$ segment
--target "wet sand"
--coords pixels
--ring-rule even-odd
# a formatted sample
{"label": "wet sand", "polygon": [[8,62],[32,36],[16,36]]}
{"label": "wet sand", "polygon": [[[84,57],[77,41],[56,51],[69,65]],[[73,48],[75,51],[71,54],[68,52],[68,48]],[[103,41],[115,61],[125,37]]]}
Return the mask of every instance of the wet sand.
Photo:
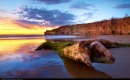
{"label": "wet sand", "polygon": [[130,55],[130,47],[125,47],[121,48],[113,48],[109,50],[113,53],[113,57],[114,56],[116,60],[115,60],[114,64],[105,64],[99,63],[101,64],[97,63],[94,63],[92,64],[94,68],[100,71],[104,72],[113,78],[130,78],[130,61],[129,63]]}
{"label": "wet sand", "polygon": [[74,39],[74,41],[80,41],[84,40],[97,39],[104,39],[109,40],[113,42],[126,43],[130,43],[130,35],[114,35],[116,36],[110,35],[100,35],[102,36],[97,36],[93,38],[81,39]]}
{"label": "wet sand", "polygon": [[130,43],[130,35],[114,35],[116,36],[110,35],[101,35],[103,36],[99,36],[98,38],[105,39],[109,40],[113,42],[126,43]]}
{"label": "wet sand", "polygon": [[42,50],[38,51],[30,51],[26,53],[27,54],[20,56],[22,55],[14,55],[13,57],[9,57],[11,56],[1,59],[0,64],[1,64],[0,67],[1,68],[0,73],[0,78],[72,78],[70,74],[69,74],[67,69],[64,66],[64,64],[62,60],[57,53],[57,52],[50,50]]}
{"label": "wet sand", "polygon": [[[21,62],[17,62],[17,65],[10,67],[8,67],[8,68],[12,70],[7,70],[7,67],[8,66],[1,66],[6,68],[6,71],[2,70],[2,76],[0,76],[2,78],[6,77],[7,78],[130,78],[130,61],[129,63],[130,55],[130,48],[127,47],[123,48],[113,48],[109,50],[113,53],[113,55],[116,59],[114,63],[113,64],[99,63],[92,63],[92,67],[89,67],[85,64],[78,62],[76,62],[65,57],[60,57],[57,52],[50,50],[46,50],[32,51],[28,52],[30,59],[25,59]],[[23,63],[23,65],[19,65],[22,63]],[[29,67],[27,68],[23,69],[25,68],[23,67]],[[30,65],[32,66],[28,66],[28,64]],[[10,65],[11,65],[11,64],[7,64]],[[27,55],[26,57],[28,57]],[[12,68],[13,67],[13,69],[10,68]]]}
{"label": "wet sand", "polygon": [[[64,62],[64,64],[69,73],[71,74],[72,78],[130,78],[130,61],[129,63],[130,55],[130,47],[123,47],[121,48],[115,48],[109,49],[113,54],[113,55],[115,58],[116,59],[114,63],[113,64],[97,63],[92,63],[92,67],[89,67],[81,63],[76,62],[67,58],[61,58]],[[109,40],[113,42],[126,43],[130,43],[130,35],[115,35],[117,36],[109,35],[104,35],[96,37],[99,38],[100,38]],[[74,39],[80,41],[85,39]],[[95,39],[95,38],[91,38],[94,39]]]}
{"label": "wet sand", "polygon": [[[70,76],[73,78],[130,78],[130,61],[129,63],[130,55],[130,48],[126,47],[124,48],[114,48],[109,50],[113,53],[113,55],[116,59],[114,63],[113,64],[97,63],[92,63],[92,67],[88,67],[88,66],[82,63],[78,62],[76,62],[67,58],[63,57],[60,58],[63,60],[64,65],[67,70],[65,73],[59,69],[56,70],[56,73],[58,75],[56,75],[52,77],[57,77],[57,78],[61,77],[70,78],[69,75]],[[52,69],[48,71],[48,73],[55,73],[55,71]],[[53,68],[52,67],[48,65],[49,70],[51,68]],[[59,75],[63,75],[64,76],[59,76]],[[64,68],[63,65],[62,67]],[[68,74],[69,76],[67,76]]]}
{"label": "wet sand", "polygon": [[[130,67],[129,69],[130,65],[130,61],[129,63],[130,55],[130,47],[123,47],[121,48],[116,48],[108,49],[113,53],[113,57],[114,56],[116,60],[115,60],[114,64],[110,64],[98,63],[93,63],[92,65],[94,68],[95,69],[105,73],[110,76],[112,77],[110,78],[130,78]],[[116,36],[110,35],[100,35],[102,36],[98,36],[95,38],[90,38],[93,39],[98,39],[96,38],[100,39],[104,39],[109,40],[113,42],[126,43],[130,43],[130,35],[114,35]],[[87,40],[89,39],[76,39],[73,41],[78,41]],[[102,76],[99,77],[102,78],[103,78],[103,74]],[[94,78],[94,76],[93,76],[90,78]],[[100,73],[98,74],[100,75]],[[96,75],[98,75],[97,73]]]}

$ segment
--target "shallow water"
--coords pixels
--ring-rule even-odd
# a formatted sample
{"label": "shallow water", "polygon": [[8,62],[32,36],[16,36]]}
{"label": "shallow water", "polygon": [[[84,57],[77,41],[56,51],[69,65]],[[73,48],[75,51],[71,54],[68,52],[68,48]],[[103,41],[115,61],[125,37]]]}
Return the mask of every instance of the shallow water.
{"label": "shallow water", "polygon": [[[114,48],[109,50],[113,53],[113,55],[116,59],[114,63],[112,64],[94,63],[92,63],[92,67],[88,67],[87,65],[77,62],[74,61],[64,57],[60,57],[57,53],[57,52],[49,50],[41,51],[35,51],[36,48],[42,43],[46,41],[46,39],[42,37],[40,38],[23,38],[25,37],[19,38],[21,39],[14,37],[16,38],[6,39],[0,39],[0,78],[130,78],[130,61],[129,63],[130,55],[130,48]],[[67,37],[65,38],[69,38],[71,37]]]}
{"label": "shallow water", "polygon": [[130,60],[129,62],[130,56],[130,47],[126,47],[122,48],[113,48],[109,50],[113,53],[113,57],[114,56],[116,60],[115,60],[114,64],[100,64],[94,63],[93,66],[95,69],[102,71],[109,75],[113,78],[130,78]]}
{"label": "shallow water", "polygon": [[[52,51],[48,51],[38,52],[40,51],[35,52],[35,49],[44,42],[46,41],[46,39],[70,38],[74,38],[77,36],[58,36],[60,35],[51,37],[53,36],[51,36],[33,37],[4,37],[0,38],[0,78],[55,78],[59,77],[60,78],[70,77],[72,76],[68,73],[68,76],[66,73],[68,72],[65,67],[63,62],[56,52]],[[60,73],[60,77],[59,75]],[[56,72],[57,71],[59,72]]]}

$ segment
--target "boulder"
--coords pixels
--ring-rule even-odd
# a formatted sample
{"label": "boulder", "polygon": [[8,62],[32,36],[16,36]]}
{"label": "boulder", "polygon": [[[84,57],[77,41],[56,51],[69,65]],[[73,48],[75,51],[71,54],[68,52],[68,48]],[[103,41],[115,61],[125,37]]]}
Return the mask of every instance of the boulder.
{"label": "boulder", "polygon": [[90,58],[92,62],[96,62],[109,63],[114,63],[115,59],[112,55],[112,54],[102,43],[98,41],[95,41],[91,43],[90,46],[90,50],[91,54],[90,55],[91,57]]}
{"label": "boulder", "polygon": [[112,55],[112,53],[105,47],[112,46],[113,44],[113,43],[107,40],[101,39],[97,39],[93,40],[89,40],[77,42],[76,44],[66,47],[61,50],[63,50],[63,54],[67,57],[71,59],[76,61],[80,61],[88,65],[89,66],[91,66],[91,63],[94,62],[110,63],[114,63],[115,59]]}
{"label": "boulder", "polygon": [[91,66],[90,53],[87,47],[84,47],[80,46],[80,42],[79,42],[71,46],[69,46],[64,48],[63,51],[64,56],[65,56],[71,59],[76,61],[80,61],[88,65],[89,66]]}

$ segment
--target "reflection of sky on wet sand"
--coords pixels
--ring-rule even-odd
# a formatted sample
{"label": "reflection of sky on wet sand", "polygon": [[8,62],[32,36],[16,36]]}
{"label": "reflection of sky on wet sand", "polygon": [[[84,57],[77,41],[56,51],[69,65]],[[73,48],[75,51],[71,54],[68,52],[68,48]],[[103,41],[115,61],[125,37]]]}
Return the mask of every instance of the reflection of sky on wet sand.
{"label": "reflection of sky on wet sand", "polygon": [[10,39],[12,40],[8,39],[6,40],[0,40],[0,55],[5,54],[9,54],[20,53],[33,50],[36,48],[38,48],[36,47],[47,40],[43,39]]}
{"label": "reflection of sky on wet sand", "polygon": [[[63,62],[62,61],[59,57],[57,53],[53,51],[40,51],[34,52],[35,51],[30,51],[26,53],[13,54],[15,55],[9,56],[5,56],[2,58],[8,58],[3,60],[1,58],[0,61],[1,59],[0,66],[1,67],[0,74],[1,74],[0,77],[9,78],[13,78],[11,77],[16,78],[47,78],[62,77],[60,78],[65,77],[71,77],[64,66]],[[58,75],[61,74],[60,76]],[[67,75],[64,75],[65,74]]]}
{"label": "reflection of sky on wet sand", "polygon": [[[59,57],[57,53],[53,51],[54,52],[49,51],[45,51],[39,52],[40,51],[34,52],[37,47],[42,43],[46,41],[45,39],[13,39],[11,40],[0,40],[0,73],[0,77],[3,78],[49,78],[53,77],[52,78],[57,76],[62,77],[71,77],[68,72],[68,75],[63,75],[59,76],[57,73],[53,73],[57,71],[55,70],[61,70],[57,72],[60,74],[62,74],[67,71],[62,61]],[[49,66],[53,66],[53,68],[48,68]],[[51,72],[52,70],[52,74]]]}
{"label": "reflection of sky on wet sand", "polygon": [[0,40],[0,73],[0,77],[7,78],[58,78],[73,78],[71,77],[78,78],[86,78],[97,77],[93,75],[101,74],[102,75],[98,77],[101,77],[110,77],[110,76],[93,68],[87,68],[89,67],[83,68],[83,67],[87,65],[80,65],[70,60],[71,61],[64,59],[63,58],[63,62],[56,52],[52,51],[38,51],[34,52],[35,49],[42,43],[46,41],[45,39],[13,39],[9,40]]}
{"label": "reflection of sky on wet sand", "polygon": [[26,60],[26,56],[27,54],[28,56],[27,51],[34,51],[37,47],[37,46],[46,41],[45,39],[11,39],[13,40],[8,39],[6,40],[0,40],[0,46],[1,44],[0,49],[0,62],[8,60],[14,60],[18,58],[18,59],[22,61],[22,58],[25,58]]}
{"label": "reflection of sky on wet sand", "polygon": [[109,50],[112,51],[113,54],[116,59],[114,63],[115,64],[104,64],[94,63],[93,62],[92,67],[88,67],[85,65],[83,65],[80,63],[75,62],[66,58],[60,58],[56,52],[54,51],[47,51],[49,50],[43,51],[34,51],[40,44],[46,41],[45,39],[20,39],[2,40],[1,38],[0,43],[0,78],[130,78],[129,73],[130,75],[130,67],[129,61],[130,55],[129,57],[130,48],[114,48]]}
{"label": "reflection of sky on wet sand", "polygon": [[[0,46],[1,44],[0,49],[0,65],[1,69],[0,71],[2,75],[2,72],[6,72],[6,70],[11,77],[11,74],[14,74],[14,71],[13,70],[17,67],[20,69],[27,69],[32,65],[26,65],[27,63],[26,61],[30,61],[32,58],[29,53],[28,55],[27,52],[32,50],[34,51],[37,46],[41,44],[41,43],[45,41],[45,39],[21,39],[23,40],[19,39],[9,39],[5,40],[0,40]],[[27,66],[21,66],[24,65],[25,65]],[[4,74],[3,75],[4,77]]]}

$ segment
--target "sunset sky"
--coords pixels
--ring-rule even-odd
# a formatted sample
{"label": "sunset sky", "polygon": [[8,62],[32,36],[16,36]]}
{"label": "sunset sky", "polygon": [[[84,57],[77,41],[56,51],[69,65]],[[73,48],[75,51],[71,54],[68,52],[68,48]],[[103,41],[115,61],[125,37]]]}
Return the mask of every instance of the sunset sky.
{"label": "sunset sky", "polygon": [[109,19],[113,17],[121,18],[125,17],[125,15],[126,13],[129,17],[130,15],[130,0],[0,0],[0,34],[44,34],[44,31],[53,29],[63,25],[74,24],[88,23],[102,20],[107,19]]}

